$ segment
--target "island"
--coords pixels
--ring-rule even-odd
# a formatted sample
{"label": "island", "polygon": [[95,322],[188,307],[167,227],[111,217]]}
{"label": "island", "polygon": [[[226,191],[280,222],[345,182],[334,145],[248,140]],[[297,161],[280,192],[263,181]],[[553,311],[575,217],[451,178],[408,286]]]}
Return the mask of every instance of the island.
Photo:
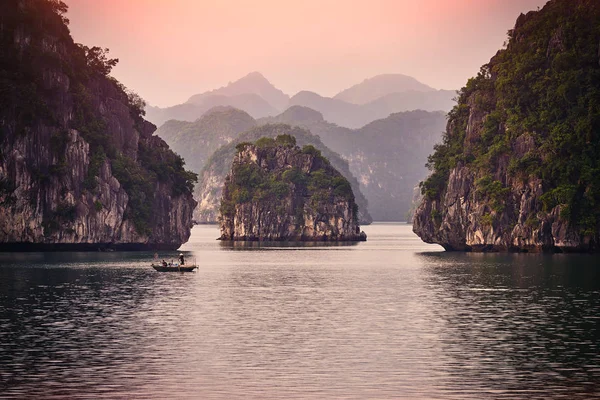
{"label": "island", "polygon": [[253,143],[247,142],[239,143],[236,147],[237,153],[233,160],[230,173],[226,176],[219,213],[220,240],[241,241],[366,241],[366,234],[360,230],[358,219],[358,207],[350,184],[313,145],[297,146],[295,136],[283,134],[275,138],[263,137]]}

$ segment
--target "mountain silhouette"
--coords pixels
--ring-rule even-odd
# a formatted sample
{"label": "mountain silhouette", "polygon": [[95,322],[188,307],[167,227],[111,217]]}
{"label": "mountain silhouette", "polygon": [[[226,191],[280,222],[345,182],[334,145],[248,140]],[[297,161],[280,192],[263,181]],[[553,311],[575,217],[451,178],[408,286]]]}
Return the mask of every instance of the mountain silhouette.
{"label": "mountain silhouette", "polygon": [[383,74],[370,78],[366,79],[362,82],[342,91],[332,98],[354,104],[366,104],[385,96],[393,93],[410,92],[431,92],[436,90],[420,82],[412,77],[400,74]]}
{"label": "mountain silhouette", "polygon": [[259,96],[276,109],[280,111],[286,107],[290,97],[282,91],[278,89],[273,85],[259,72],[253,72],[233,82],[231,82],[226,86],[200,94],[193,95],[188,99],[187,103],[198,104],[203,104],[206,98],[217,95],[230,97],[248,94],[254,94]]}

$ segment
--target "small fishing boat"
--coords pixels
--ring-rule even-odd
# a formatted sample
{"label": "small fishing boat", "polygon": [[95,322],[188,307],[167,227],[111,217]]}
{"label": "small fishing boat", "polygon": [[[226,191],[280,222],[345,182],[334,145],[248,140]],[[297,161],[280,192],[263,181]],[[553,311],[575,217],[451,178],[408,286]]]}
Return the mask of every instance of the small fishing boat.
{"label": "small fishing boat", "polygon": [[191,272],[198,268],[197,265],[189,265],[171,264],[167,264],[167,266],[166,266],[159,264],[154,264],[154,263],[150,265],[157,271],[162,272]]}

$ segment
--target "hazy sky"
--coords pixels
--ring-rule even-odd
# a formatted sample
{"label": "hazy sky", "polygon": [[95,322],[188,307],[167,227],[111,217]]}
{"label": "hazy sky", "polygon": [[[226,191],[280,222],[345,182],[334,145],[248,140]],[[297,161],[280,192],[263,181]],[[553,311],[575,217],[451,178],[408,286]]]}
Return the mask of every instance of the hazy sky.
{"label": "hazy sky", "polygon": [[371,76],[383,73],[400,73],[412,76],[429,85],[441,89],[461,88],[502,45],[519,14],[543,6],[546,0],[210,0],[64,0],[70,7],[71,32],[76,42],[110,48],[112,57],[119,58],[121,63],[112,71],[114,76],[154,105],[165,106],[185,102],[190,95],[222,86],[253,71],[259,71],[276,86],[291,95],[301,90],[311,90],[328,97]]}

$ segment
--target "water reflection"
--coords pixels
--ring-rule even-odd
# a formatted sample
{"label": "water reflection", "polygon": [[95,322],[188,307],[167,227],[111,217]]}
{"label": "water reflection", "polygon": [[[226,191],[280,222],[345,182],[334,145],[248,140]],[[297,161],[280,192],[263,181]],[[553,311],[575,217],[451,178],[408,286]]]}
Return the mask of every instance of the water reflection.
{"label": "water reflection", "polygon": [[279,241],[219,241],[221,247],[230,250],[243,250],[266,249],[316,249],[320,248],[327,249],[338,247],[351,247],[356,246],[361,242],[355,242],[345,241],[341,242],[313,241],[291,241],[287,242]]}
{"label": "water reflection", "polygon": [[[158,273],[149,267],[152,253],[54,253],[0,254],[0,398],[146,398],[305,399],[341,398],[350,399],[457,399],[506,398],[583,399],[596,397],[600,390],[599,349],[600,284],[595,256],[472,254],[432,252],[410,232],[410,227],[396,225],[368,226],[369,241],[355,246],[324,247],[269,247],[254,251],[231,251],[215,240],[216,228],[197,227],[184,252],[189,260],[197,257],[201,269],[191,274]],[[176,257],[176,253],[159,254],[160,258]]]}
{"label": "water reflection", "polygon": [[[498,393],[508,391],[515,396],[549,398],[588,398],[589,394],[600,391],[600,316],[600,282],[598,278],[598,257],[589,255],[468,254],[420,254],[426,266],[426,280],[439,307],[435,312],[436,318],[444,322],[442,342],[444,354],[452,358],[452,379],[447,382],[448,387],[473,384],[488,379],[490,391]],[[458,385],[453,379],[459,378],[463,381]]]}
{"label": "water reflection", "polygon": [[0,368],[2,381],[5,388],[18,387],[25,388],[28,397],[47,397],[50,392],[55,397],[71,396],[81,390],[83,381],[89,390],[110,385],[123,388],[126,383],[121,378],[147,368],[151,373],[151,366],[138,365],[139,354],[144,352],[143,341],[135,339],[144,337],[143,329],[137,332],[136,316],[148,306],[148,299],[152,297],[153,283],[156,277],[143,271],[118,271],[102,269],[91,269],[85,270],[61,268],[57,269],[37,268],[17,269],[5,268],[0,271],[1,280],[0,323]]}

